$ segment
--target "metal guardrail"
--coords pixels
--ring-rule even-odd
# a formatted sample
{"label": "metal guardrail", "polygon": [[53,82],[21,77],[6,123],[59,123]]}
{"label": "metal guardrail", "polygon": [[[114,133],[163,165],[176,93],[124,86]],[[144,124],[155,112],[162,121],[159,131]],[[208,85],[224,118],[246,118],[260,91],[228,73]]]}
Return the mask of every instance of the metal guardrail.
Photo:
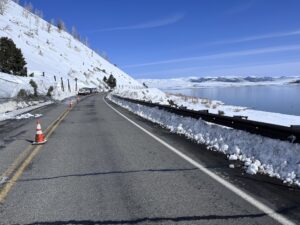
{"label": "metal guardrail", "polygon": [[150,107],[156,107],[159,109],[176,114],[181,116],[194,118],[199,119],[206,121],[240,130],[246,131],[250,133],[256,134],[275,139],[279,139],[284,141],[288,141],[294,143],[300,143],[300,125],[293,125],[289,127],[260,122],[249,120],[247,118],[239,116],[230,117],[225,115],[221,115],[209,113],[208,110],[202,110],[198,111],[172,106],[159,104],[145,101],[126,98],[114,95],[114,97],[123,100],[133,103],[142,105]]}

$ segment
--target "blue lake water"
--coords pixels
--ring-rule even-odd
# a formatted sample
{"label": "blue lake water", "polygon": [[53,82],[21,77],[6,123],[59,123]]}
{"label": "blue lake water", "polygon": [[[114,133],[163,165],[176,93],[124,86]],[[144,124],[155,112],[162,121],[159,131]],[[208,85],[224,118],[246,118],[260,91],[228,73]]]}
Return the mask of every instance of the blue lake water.
{"label": "blue lake water", "polygon": [[214,100],[220,100],[226,104],[239,106],[243,106],[258,110],[281,113],[285,114],[296,115],[300,116],[300,85],[287,85],[283,86],[256,86],[234,87],[222,87],[200,88],[179,89],[173,90],[164,90],[165,92],[174,93],[179,93],[191,96],[206,98]]}

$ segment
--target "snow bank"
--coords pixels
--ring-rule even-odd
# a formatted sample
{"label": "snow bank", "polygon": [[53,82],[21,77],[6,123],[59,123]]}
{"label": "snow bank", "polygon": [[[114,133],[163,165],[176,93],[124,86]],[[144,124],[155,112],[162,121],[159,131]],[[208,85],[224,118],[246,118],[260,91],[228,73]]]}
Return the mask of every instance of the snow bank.
{"label": "snow bank", "polygon": [[158,103],[163,104],[163,103],[167,104],[167,98],[166,94],[158,89],[154,88],[141,88],[137,89],[118,89],[113,92],[116,95],[127,98],[139,100],[150,101],[154,103]]}
{"label": "snow bank", "polygon": [[226,105],[221,101],[205,99],[201,98],[185,96],[180,94],[167,94],[160,90],[156,88],[140,88],[138,89],[119,89],[113,92],[116,95],[122,97],[140,100],[150,101],[155,103],[164,104],[169,104],[168,101],[172,100],[176,105],[185,107],[192,110],[207,110],[211,113],[216,114],[221,114],[232,117],[235,116],[240,116],[247,117],[249,120],[290,127],[292,125],[300,125],[300,116],[289,115],[277,113],[254,110],[245,107]]}
{"label": "snow bank", "polygon": [[168,129],[172,132],[184,135],[188,138],[193,140],[199,143],[207,145],[208,149],[221,152],[227,155],[230,160],[240,160],[244,162],[247,173],[251,174],[262,173],[281,179],[286,183],[298,185],[300,188],[300,145],[252,134],[246,132],[208,123],[200,119],[199,120],[183,117],[161,110],[124,101],[113,97],[109,94],[108,98],[117,104],[142,117],[160,125]]}
{"label": "snow bank", "polygon": [[52,98],[56,100],[60,100],[76,95],[77,93],[74,88],[70,90],[72,91],[68,91],[65,86],[65,90],[66,89],[64,92],[61,88],[60,83],[53,81],[48,77],[47,76],[43,77],[44,76],[36,77],[23,77],[0,73],[0,97],[3,98],[15,98],[20,90],[23,89],[27,91],[29,93],[33,94],[33,89],[31,85],[29,84],[30,80],[34,80],[37,84],[38,88],[37,90],[39,95],[46,95],[50,86],[52,86],[54,89],[52,93]]}
{"label": "snow bank", "polygon": [[211,113],[216,114],[222,113],[224,115],[232,117],[235,116],[241,116],[246,117],[250,120],[255,121],[272,124],[290,127],[292,125],[300,125],[300,116],[290,115],[272,112],[261,111],[257,110],[250,109],[246,107],[227,105],[220,101],[200,98],[194,97],[190,97],[179,95],[168,94],[167,97],[173,100],[176,104],[180,106],[184,106],[188,109],[195,110],[207,110]]}
{"label": "snow bank", "polygon": [[24,101],[18,102],[14,100],[9,100],[11,101],[0,104],[0,121],[3,121],[9,119],[24,119],[32,117],[36,117],[37,118],[41,116],[40,114],[36,114],[34,115],[27,113],[25,113],[34,109],[42,107],[53,103],[50,101],[44,102],[36,101],[32,101],[26,102]]}

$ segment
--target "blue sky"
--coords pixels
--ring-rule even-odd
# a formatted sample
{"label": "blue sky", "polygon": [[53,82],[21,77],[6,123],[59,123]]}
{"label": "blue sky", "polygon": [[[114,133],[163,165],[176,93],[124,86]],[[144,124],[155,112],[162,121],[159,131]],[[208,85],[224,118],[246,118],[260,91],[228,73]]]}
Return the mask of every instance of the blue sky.
{"label": "blue sky", "polygon": [[195,76],[242,75],[240,76],[257,75],[261,76],[270,75],[276,76],[285,75],[300,75],[300,0],[294,0],[84,0],[31,0],[33,6],[43,11],[45,19],[49,20],[53,18],[62,18],[70,29],[72,25],[76,26],[82,36],[88,37],[91,47],[106,52],[110,60],[135,78],[161,78]]}

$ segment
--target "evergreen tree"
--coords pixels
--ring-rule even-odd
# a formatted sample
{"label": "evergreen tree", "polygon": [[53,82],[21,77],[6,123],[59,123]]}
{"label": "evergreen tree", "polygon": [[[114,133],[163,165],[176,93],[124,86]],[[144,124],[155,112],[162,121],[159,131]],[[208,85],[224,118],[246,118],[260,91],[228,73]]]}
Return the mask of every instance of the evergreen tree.
{"label": "evergreen tree", "polygon": [[22,76],[27,76],[27,68],[25,67],[26,63],[22,53],[20,49],[18,49],[12,40],[6,37],[2,37],[1,39],[0,37],[0,71],[6,73]]}
{"label": "evergreen tree", "polygon": [[116,85],[116,81],[115,77],[111,74],[108,79],[107,81],[107,85],[108,84],[110,88],[114,88]]}

